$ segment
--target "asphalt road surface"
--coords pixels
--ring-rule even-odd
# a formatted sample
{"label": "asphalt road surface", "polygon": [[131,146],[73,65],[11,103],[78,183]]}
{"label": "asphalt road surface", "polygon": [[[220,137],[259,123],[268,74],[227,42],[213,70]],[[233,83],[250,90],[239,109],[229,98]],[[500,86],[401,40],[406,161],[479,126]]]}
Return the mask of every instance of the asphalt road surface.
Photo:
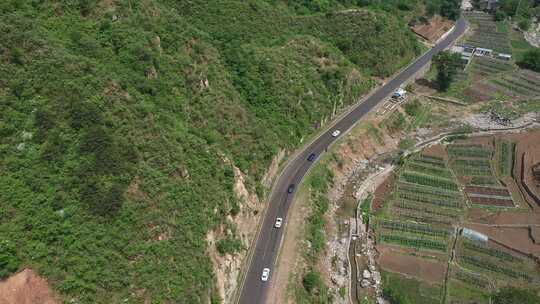
{"label": "asphalt road surface", "polygon": [[[432,58],[436,54],[450,45],[465,32],[467,25],[463,18],[457,22],[453,31],[433,48],[426,53],[363,101],[357,105],[350,112],[334,122],[334,125],[303,149],[286,167],[273,189],[262,226],[257,238],[255,250],[252,257],[239,300],[241,304],[254,304],[265,303],[267,291],[271,283],[276,259],[278,255],[284,230],[287,220],[287,214],[295,193],[288,194],[288,186],[294,183],[296,191],[303,178],[315,161],[311,162],[306,159],[313,153],[318,157],[335,141],[350,129],[364,116],[390,95],[405,82],[426,65]],[[261,279],[263,267],[271,270],[269,280],[264,283]],[[283,227],[279,229],[274,228],[274,224],[277,217],[283,218]],[[333,137],[331,133],[337,129],[342,131],[339,137]]]}

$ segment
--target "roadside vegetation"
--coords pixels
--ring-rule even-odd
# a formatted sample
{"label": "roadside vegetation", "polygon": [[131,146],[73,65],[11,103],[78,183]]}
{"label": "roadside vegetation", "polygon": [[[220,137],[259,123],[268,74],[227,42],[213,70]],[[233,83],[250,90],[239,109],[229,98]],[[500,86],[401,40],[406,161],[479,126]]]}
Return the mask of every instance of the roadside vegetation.
{"label": "roadside vegetation", "polygon": [[303,257],[306,263],[305,272],[302,277],[302,284],[303,288],[295,288],[295,296],[297,303],[330,303],[335,295],[331,293],[329,289],[322,278],[317,266],[321,254],[325,247],[326,242],[325,223],[325,214],[329,207],[329,201],[326,195],[333,182],[333,175],[329,168],[325,166],[317,166],[310,175],[306,182],[309,187],[309,206],[311,213],[307,219],[306,232],[307,247],[304,252]]}

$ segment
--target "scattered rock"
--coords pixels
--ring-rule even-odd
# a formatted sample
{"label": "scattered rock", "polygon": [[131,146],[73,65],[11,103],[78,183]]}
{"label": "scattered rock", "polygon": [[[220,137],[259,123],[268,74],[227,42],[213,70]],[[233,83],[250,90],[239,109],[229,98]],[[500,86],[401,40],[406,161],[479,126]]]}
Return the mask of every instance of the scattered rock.
{"label": "scattered rock", "polygon": [[363,271],[363,275],[362,275],[364,279],[370,279],[372,276],[370,271],[366,269]]}

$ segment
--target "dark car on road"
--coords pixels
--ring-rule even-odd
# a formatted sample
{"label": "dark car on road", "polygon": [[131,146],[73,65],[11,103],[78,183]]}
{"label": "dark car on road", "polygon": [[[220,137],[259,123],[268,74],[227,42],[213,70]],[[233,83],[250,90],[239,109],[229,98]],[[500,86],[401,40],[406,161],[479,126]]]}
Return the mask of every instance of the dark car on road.
{"label": "dark car on road", "polygon": [[288,187],[287,191],[289,194],[294,192],[295,186],[296,185],[292,184]]}
{"label": "dark car on road", "polygon": [[307,160],[309,161],[313,161],[316,157],[317,156],[313,153],[312,153],[308,156]]}

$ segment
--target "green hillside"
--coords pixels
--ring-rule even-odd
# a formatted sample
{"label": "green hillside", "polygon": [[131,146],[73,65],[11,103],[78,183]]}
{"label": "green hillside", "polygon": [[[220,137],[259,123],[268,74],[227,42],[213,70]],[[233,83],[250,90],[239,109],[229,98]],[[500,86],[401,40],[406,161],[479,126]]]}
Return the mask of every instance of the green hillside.
{"label": "green hillside", "polygon": [[346,13],[333,12],[353,6],[347,1],[204,1],[106,0],[23,1],[9,0],[0,2],[0,190],[0,274],[3,278],[23,267],[32,267],[46,277],[67,301],[75,298],[75,303],[144,303],[145,299],[155,303],[206,303],[216,299],[212,266],[207,254],[206,233],[223,222],[226,215],[236,215],[238,202],[232,190],[234,175],[229,160],[246,174],[252,191],[264,196],[260,180],[278,149],[298,147],[302,138],[315,132],[317,126],[335,110],[351,104],[376,84],[371,76],[388,76],[419,54],[420,48],[400,16],[372,6]]}

